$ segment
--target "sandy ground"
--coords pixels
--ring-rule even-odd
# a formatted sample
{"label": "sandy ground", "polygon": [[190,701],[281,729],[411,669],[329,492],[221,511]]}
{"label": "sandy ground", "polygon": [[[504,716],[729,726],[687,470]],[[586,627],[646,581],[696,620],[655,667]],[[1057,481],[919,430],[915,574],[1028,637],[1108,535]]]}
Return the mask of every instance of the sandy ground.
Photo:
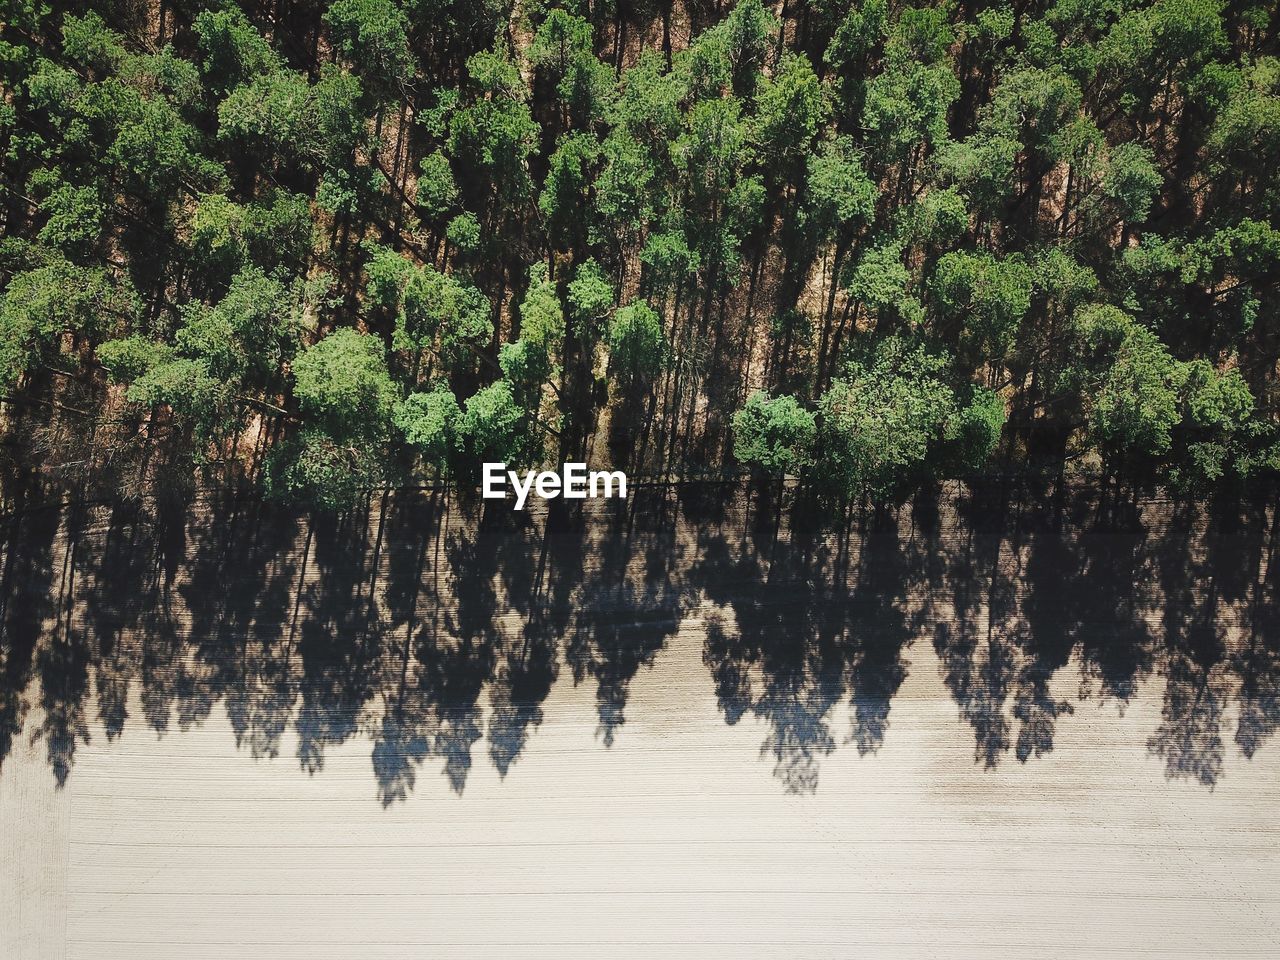
{"label": "sandy ground", "polygon": [[1179,503],[957,496],[835,533],[778,523],[754,501],[673,498],[657,489],[624,511],[478,518],[452,501],[405,495],[334,527],[260,509],[252,503],[204,504],[166,525],[105,509],[34,512],[7,524],[0,598],[0,960],[579,958],[1224,958],[1280,956],[1280,519],[1273,505],[1212,512]]}
{"label": "sandy ground", "polygon": [[1147,735],[1160,721],[1160,690],[1139,690],[1120,714],[1115,705],[1085,701],[1059,720],[1053,753],[1030,763],[975,764],[973,738],[945,687],[933,649],[915,643],[882,747],[864,756],[846,742],[823,758],[817,792],[796,796],[784,790],[761,746],[769,731],[750,714],[727,726],[702,661],[702,622],[696,611],[632,684],[626,722],[608,748],[601,742],[593,687],[562,676],[544,704],[544,720],[504,779],[489,763],[476,762],[460,796],[427,760],[404,803],[379,804],[367,739],[332,746],[314,776],[300,770],[292,729],[274,760],[255,760],[236,747],[224,707],[190,730],[159,735],[140,722],[136,703],[123,736],[112,742],[91,734],[64,789],[56,790],[40,747],[21,736],[0,778],[0,955],[8,960],[200,958],[607,957],[823,958],[1276,957],[1280,952],[1280,753],[1272,742],[1248,760],[1232,755],[1214,789],[1166,777],[1166,765],[1147,748]]}

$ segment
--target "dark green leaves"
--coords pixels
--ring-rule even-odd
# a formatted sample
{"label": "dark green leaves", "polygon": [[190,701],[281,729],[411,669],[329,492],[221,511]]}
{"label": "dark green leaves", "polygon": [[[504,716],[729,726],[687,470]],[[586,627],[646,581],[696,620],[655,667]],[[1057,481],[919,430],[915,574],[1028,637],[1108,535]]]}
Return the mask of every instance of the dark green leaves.
{"label": "dark green leaves", "polygon": [[771,473],[794,474],[811,463],[817,429],[814,413],[803,409],[792,396],[771,397],[763,391],[756,390],[750,395],[744,407],[733,416],[734,456],[741,463],[756,466]]}

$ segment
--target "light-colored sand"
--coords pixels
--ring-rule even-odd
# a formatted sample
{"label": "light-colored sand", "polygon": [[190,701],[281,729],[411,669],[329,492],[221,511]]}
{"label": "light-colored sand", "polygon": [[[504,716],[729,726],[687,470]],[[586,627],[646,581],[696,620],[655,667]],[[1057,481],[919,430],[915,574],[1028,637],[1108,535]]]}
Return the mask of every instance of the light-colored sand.
{"label": "light-colored sand", "polygon": [[[991,771],[974,761],[973,735],[945,688],[933,649],[919,642],[907,649],[908,678],[893,701],[886,738],[878,753],[862,756],[847,742],[821,758],[819,788],[811,795],[788,794],[760,747],[770,731],[751,714],[727,726],[704,665],[701,611],[696,611],[631,686],[626,719],[609,748],[600,741],[594,686],[563,674],[544,704],[545,718],[504,780],[486,759],[482,740],[461,796],[429,757],[404,803],[379,804],[367,737],[330,747],[317,775],[300,770],[292,728],[272,761],[237,752],[223,705],[201,725],[156,737],[135,702],[122,738],[81,746],[65,790],[56,792],[42,749],[22,737],[0,776],[0,955],[7,960],[198,960],[202,958],[594,958],[598,957],[819,958],[1277,957],[1280,951],[1280,746],[1269,742],[1250,761],[1232,753],[1214,789],[1166,777],[1166,764],[1148,751],[1147,738],[1160,722],[1161,686],[1144,687],[1120,716],[1114,703],[1084,701],[1058,722],[1053,753],[1024,764],[1010,756]],[[829,717],[837,742],[850,730],[845,706]],[[1074,664],[1060,672],[1053,684],[1077,683]]]}

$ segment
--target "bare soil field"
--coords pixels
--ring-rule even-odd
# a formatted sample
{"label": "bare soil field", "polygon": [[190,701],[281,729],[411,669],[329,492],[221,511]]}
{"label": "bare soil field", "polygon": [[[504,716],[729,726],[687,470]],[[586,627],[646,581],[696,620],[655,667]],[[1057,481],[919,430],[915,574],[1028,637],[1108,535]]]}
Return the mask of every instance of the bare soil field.
{"label": "bare soil field", "polygon": [[905,508],[818,526],[761,497],[704,488],[643,490],[626,503],[513,516],[429,493],[378,497],[363,515],[326,523],[269,511],[254,502],[207,501],[159,517],[100,507],[31,512],[10,519],[6,532],[0,720],[0,958],[705,957],[719,958],[1273,957],[1280,953],[1280,650],[1274,501],[1197,506],[1068,491],[952,491]]}

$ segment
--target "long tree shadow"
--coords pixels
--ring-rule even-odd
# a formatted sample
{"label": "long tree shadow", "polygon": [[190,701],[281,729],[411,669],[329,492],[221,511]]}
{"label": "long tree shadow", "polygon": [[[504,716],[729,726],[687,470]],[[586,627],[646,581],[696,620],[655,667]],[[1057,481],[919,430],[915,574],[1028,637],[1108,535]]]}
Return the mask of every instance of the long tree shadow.
{"label": "long tree shadow", "polygon": [[500,776],[505,777],[544,717],[542,705],[558,678],[562,639],[568,634],[592,558],[586,539],[590,532],[582,511],[568,508],[566,500],[553,501],[539,536],[531,542],[527,558],[507,551],[502,569],[503,582],[512,607],[521,614],[523,622],[518,631],[503,631],[495,671],[490,684],[489,755]]}
{"label": "long tree shadow", "polygon": [[1150,599],[1143,594],[1148,533],[1135,504],[1128,496],[1105,492],[1097,499],[1068,496],[1060,485],[1043,495],[1045,508],[1022,513],[1026,533],[1021,539],[1025,588],[1016,627],[1023,657],[1015,712],[1021,725],[1016,754],[1022,761],[1051,752],[1057,718],[1074,711],[1071,702],[1053,698],[1048,687],[1052,678],[1066,667],[1073,656],[1078,657],[1082,671],[1077,696],[1082,701],[1096,696],[1126,706],[1152,669],[1154,640],[1145,613]]}
{"label": "long tree shadow", "polygon": [[566,676],[593,687],[599,740],[607,747],[624,735],[635,680],[682,630],[702,638],[702,656],[723,721],[758,720],[765,729],[761,751],[786,791],[816,791],[824,758],[844,746],[870,756],[890,740],[894,700],[909,676],[908,653],[917,638],[931,637],[943,683],[973,734],[977,764],[995,768],[1009,753],[1025,763],[1052,754],[1057,725],[1084,700],[1112,701],[1121,709],[1147,691],[1162,691],[1161,718],[1145,746],[1170,775],[1212,786],[1227,771],[1232,738],[1241,759],[1257,756],[1280,725],[1280,623],[1276,585],[1277,521],[1274,496],[1199,504],[1139,498],[1132,490],[998,484],[920,495],[910,505],[830,517],[778,485],[689,484],[638,489],[626,502],[550,505],[527,513],[434,490],[378,494],[342,517],[307,516],[227,494],[147,508],[123,504],[22,511],[6,517],[0,596],[0,765],[20,734],[40,742],[59,784],[72,774],[78,746],[100,732],[110,742],[138,723],[161,734],[198,725],[224,709],[237,747],[253,758],[276,757],[293,740],[300,768],[319,774],[329,749],[353,742],[368,743],[376,796],[389,805],[413,792],[423,763],[437,762],[449,788],[462,793],[480,755],[505,778],[536,735],[553,688]]}
{"label": "long tree shadow", "polygon": [[676,517],[679,508],[661,490],[643,494],[638,501],[648,508],[614,508],[605,536],[594,542],[595,560],[590,576],[578,593],[565,652],[576,685],[590,679],[595,682],[598,717],[597,733],[605,746],[612,746],[626,720],[625,709],[630,686],[641,667],[649,666],[688,612],[686,592],[680,578],[684,545],[677,534]]}
{"label": "long tree shadow", "polygon": [[24,510],[25,496],[16,498],[16,511],[4,519],[5,545],[0,581],[0,771],[15,739],[23,733],[30,704],[31,688],[37,673],[38,653],[53,642],[49,625],[61,594],[55,578],[55,550],[61,519],[59,511],[51,508]]}
{"label": "long tree shadow", "polygon": [[911,578],[896,514],[880,512],[862,518],[861,535],[831,534],[800,519],[784,537],[773,509],[758,511],[735,543],[719,530],[703,537],[691,578],[714,608],[708,613],[703,659],[711,673],[720,709],[730,725],[749,713],[768,723],[761,754],[773,759],[775,773],[789,792],[810,793],[818,789],[820,761],[839,746],[831,716],[837,704],[849,701],[853,724],[850,738],[861,755],[877,751],[885,739],[892,699],[907,675],[902,655],[920,627],[920,615],[909,616],[904,607]]}
{"label": "long tree shadow", "polygon": [[1013,504],[1006,487],[974,490],[960,505],[961,522],[955,532],[948,556],[950,615],[935,620],[933,642],[944,682],[959,706],[962,718],[971,726],[975,740],[975,759],[989,769],[995,767],[1012,742],[1006,704],[1016,677],[1016,638],[1010,632],[1010,613],[1014,598],[1014,583],[1007,568],[1010,552],[1006,542],[1009,513]]}
{"label": "long tree shadow", "polygon": [[[1188,546],[1183,551],[1162,551],[1154,560],[1161,583],[1165,689],[1161,723],[1148,742],[1149,750],[1165,760],[1167,776],[1191,779],[1212,787],[1224,770],[1226,747],[1223,728],[1230,699],[1235,691],[1241,696],[1241,722],[1249,715],[1254,729],[1239,746],[1247,756],[1267,734],[1268,698],[1274,703],[1276,677],[1271,667],[1275,627],[1255,619],[1267,604],[1269,563],[1274,546],[1274,513],[1270,525],[1255,504],[1222,499],[1205,505],[1179,504],[1173,510],[1169,525]],[[1241,639],[1233,645],[1231,633],[1238,632]]]}
{"label": "long tree shadow", "polygon": [[1280,581],[1274,573],[1280,560],[1280,511],[1273,511],[1268,523],[1265,511],[1254,507],[1248,523],[1266,528],[1265,541],[1259,553],[1259,562],[1252,571],[1243,614],[1243,640],[1233,655],[1232,670],[1240,679],[1238,719],[1234,740],[1245,757],[1252,758],[1280,726]]}

